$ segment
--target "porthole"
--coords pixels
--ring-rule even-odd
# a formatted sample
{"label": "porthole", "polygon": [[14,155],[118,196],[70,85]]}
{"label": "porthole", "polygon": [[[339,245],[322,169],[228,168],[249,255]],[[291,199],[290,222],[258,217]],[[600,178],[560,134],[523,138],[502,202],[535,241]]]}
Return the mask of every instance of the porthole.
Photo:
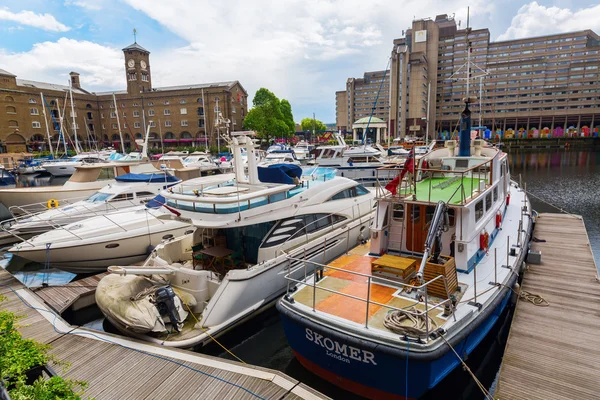
{"label": "porthole", "polygon": [[112,243],[107,245],[104,247],[110,249],[119,247],[119,244],[117,243]]}
{"label": "porthole", "polygon": [[165,235],[161,238],[164,240],[168,240],[173,238],[174,236],[172,234],[169,234]]}
{"label": "porthole", "polygon": [[187,232],[186,230],[184,234],[186,235],[194,233],[194,230],[188,230]]}

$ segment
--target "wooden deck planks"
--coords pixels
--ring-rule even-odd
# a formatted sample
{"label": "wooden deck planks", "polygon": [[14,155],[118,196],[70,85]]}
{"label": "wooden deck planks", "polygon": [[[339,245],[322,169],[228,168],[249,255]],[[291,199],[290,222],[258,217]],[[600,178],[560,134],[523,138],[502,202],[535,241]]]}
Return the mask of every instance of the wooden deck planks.
{"label": "wooden deck planks", "polygon": [[[64,375],[73,379],[88,381],[89,386],[85,394],[99,399],[187,399],[257,399],[254,395],[215,377],[240,385],[264,399],[275,399],[288,400],[301,398],[312,399],[326,399],[323,395],[280,372],[181,350],[172,351],[170,356],[157,357],[94,338],[91,330],[89,336],[72,335],[55,331],[51,323],[39,312],[29,307],[7,288],[4,292],[6,300],[0,303],[0,309],[11,311],[24,316],[20,321],[23,336],[51,344],[53,353],[61,360],[69,363],[70,367]],[[33,294],[17,282],[11,275],[0,269],[0,283],[9,285],[35,298]],[[134,340],[126,340],[127,347],[135,347],[138,342]],[[159,352],[164,352],[163,347],[145,344],[154,348]],[[61,330],[72,331],[73,327],[65,325]],[[185,358],[197,360],[202,363],[186,362]],[[201,372],[194,371],[181,365],[185,365]],[[111,338],[117,335],[102,334]]]}
{"label": "wooden deck planks", "polygon": [[66,310],[74,303],[83,296],[93,296],[99,281],[109,273],[105,272],[62,285],[58,286],[52,286],[38,289],[35,293],[39,297],[55,311],[61,314]]}
{"label": "wooden deck planks", "polygon": [[596,280],[598,274],[583,220],[577,216],[557,214],[541,214],[536,223],[534,236],[547,242],[533,242],[531,248],[542,252],[542,263],[538,265],[530,264],[522,283],[522,289],[542,296],[550,303],[550,307],[538,307],[521,299],[517,304],[504,356],[495,399],[600,399],[600,334],[600,313],[597,308],[600,303],[600,283]]}

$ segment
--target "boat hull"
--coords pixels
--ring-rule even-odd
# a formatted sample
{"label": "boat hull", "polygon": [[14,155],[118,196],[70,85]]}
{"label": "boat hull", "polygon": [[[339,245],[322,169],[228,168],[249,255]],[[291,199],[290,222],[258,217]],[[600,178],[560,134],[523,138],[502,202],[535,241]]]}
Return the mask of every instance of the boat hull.
{"label": "boat hull", "polygon": [[[30,250],[24,247],[16,253],[21,257],[39,263],[45,263],[48,259],[52,266],[68,272],[81,273],[104,272],[109,265],[129,265],[143,261],[148,257],[150,248],[161,242],[165,236],[170,235],[177,237],[190,230],[189,225],[181,223],[180,227],[162,230],[157,232],[145,233],[127,237],[115,238],[111,240],[92,243],[77,243],[67,246],[58,246],[50,249],[48,253],[43,249],[38,248]],[[81,259],[74,259],[73,254],[81,254]]]}
{"label": "boat hull", "polygon": [[74,165],[69,165],[59,164],[55,165],[51,164],[44,165],[45,170],[52,175],[57,177],[66,176],[70,176],[74,174],[77,166],[81,165],[81,163],[71,163]]}
{"label": "boat hull", "polygon": [[[97,182],[97,186],[79,190],[76,189],[70,190],[61,189],[61,187],[33,188],[26,188],[4,189],[0,189],[0,202],[8,208],[13,207],[17,207],[25,205],[33,205],[27,207],[27,212],[33,212],[46,210],[45,204],[51,199],[58,200],[59,204],[63,201],[69,199],[79,199],[89,197],[106,184],[102,182]],[[17,209],[14,213],[11,209],[12,214],[23,214],[23,212],[19,213]]]}
{"label": "boat hull", "polygon": [[[350,336],[343,332],[320,325],[289,311],[278,303],[277,307],[281,314],[284,330],[288,341],[299,362],[308,370],[337,386],[370,399],[417,399],[431,389],[460,364],[455,354],[444,344],[444,352],[438,352],[437,357],[415,357],[410,353],[406,358],[406,349],[410,352],[410,348],[397,349]],[[461,355],[470,354],[487,335],[494,326],[509,302],[511,293],[507,289],[502,299],[485,319],[453,347]]]}

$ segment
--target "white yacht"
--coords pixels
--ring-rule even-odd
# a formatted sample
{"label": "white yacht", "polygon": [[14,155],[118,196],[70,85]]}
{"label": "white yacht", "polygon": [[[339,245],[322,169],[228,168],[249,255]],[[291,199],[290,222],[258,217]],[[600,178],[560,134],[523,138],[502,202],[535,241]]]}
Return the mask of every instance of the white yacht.
{"label": "white yacht", "polygon": [[[158,172],[150,163],[122,163],[118,164],[108,163],[78,165],[74,174],[61,186],[27,187],[0,189],[0,202],[6,206],[14,217],[20,215],[43,210],[48,208],[60,206],[65,201],[79,200],[87,198],[106,185],[115,182],[115,177],[129,173],[137,173]],[[27,205],[25,209],[20,208]]]}
{"label": "white yacht", "polygon": [[[328,261],[366,239],[374,208],[374,194],[352,180],[335,176],[335,170],[320,167],[303,169],[294,165],[278,165],[265,168],[257,167],[256,160],[250,156],[247,179],[241,163],[235,165],[235,176],[216,175],[224,178],[221,182],[205,183],[202,178],[185,182],[162,194],[168,206],[190,220],[196,229],[194,233],[172,239],[159,244],[141,267],[111,266],[110,273],[99,283],[96,293],[96,302],[109,321],[126,334],[166,346],[188,347],[209,342],[215,337],[274,303],[285,290],[285,275],[290,267],[297,278],[310,274],[312,264],[289,262],[288,256],[305,256],[310,260]],[[241,160],[241,148],[247,148],[250,155],[255,147],[248,137],[233,137],[234,158]],[[163,305],[172,310],[165,314]]]}
{"label": "white yacht", "polygon": [[267,153],[266,157],[262,161],[257,164],[261,167],[272,165],[279,164],[288,164],[301,165],[300,161],[296,157],[294,151],[290,150],[274,150],[274,151]]}
{"label": "white yacht", "polygon": [[[181,181],[164,170],[155,172],[138,174],[127,174],[116,177],[116,182],[105,186],[87,198],[70,204],[66,204],[38,213],[28,214],[3,222],[3,226],[9,226],[5,233],[0,236],[0,243],[5,244],[17,242],[68,224],[92,217],[111,213],[120,210],[137,206],[144,204],[153,198],[161,191]],[[27,205],[20,208],[26,211]]]}
{"label": "white yacht", "polygon": [[332,145],[320,146],[311,151],[315,158],[309,159],[308,165],[318,165],[324,167],[336,168],[340,176],[356,180],[362,183],[374,183],[376,180],[376,169],[384,165],[380,158],[381,152],[369,145],[352,147],[347,146],[341,134],[336,133],[337,145]]}
{"label": "white yacht", "polygon": [[309,159],[311,151],[315,148],[315,146],[303,140],[300,140],[293,148],[293,150],[295,154],[297,159],[302,162]]}
{"label": "white yacht", "polygon": [[111,154],[91,153],[82,153],[65,160],[51,160],[44,163],[42,165],[46,172],[47,172],[54,176],[72,176],[78,166],[85,164],[92,164],[106,161]]}

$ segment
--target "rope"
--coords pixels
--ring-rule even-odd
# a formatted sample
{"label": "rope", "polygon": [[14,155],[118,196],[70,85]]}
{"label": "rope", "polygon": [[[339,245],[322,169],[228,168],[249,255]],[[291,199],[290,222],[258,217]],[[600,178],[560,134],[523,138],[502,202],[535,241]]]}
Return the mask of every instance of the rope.
{"label": "rope", "polygon": [[[414,337],[426,336],[428,332],[427,327],[427,320],[429,320],[430,327],[429,332],[435,330],[438,326],[437,322],[424,311],[421,311],[414,306],[406,310],[395,310],[387,313],[383,323],[386,328],[396,333]],[[408,321],[409,325],[405,324]]]}
{"label": "rope", "polygon": [[208,377],[230,385],[244,391],[257,398],[262,400],[266,400],[265,398],[245,387],[215,375],[206,372],[170,358],[135,348],[125,345],[97,335],[91,332],[81,331],[81,330],[76,333],[71,331],[65,332],[58,330],[55,325],[58,315],[50,310],[33,306],[28,303],[12,288],[10,286],[0,283],[0,286],[8,289],[19,298],[25,306],[36,311],[50,313],[53,317],[51,324],[55,332],[62,335],[67,335],[88,336],[96,338],[98,340],[130,350],[180,366]]}
{"label": "rope", "polygon": [[408,384],[409,358],[410,342],[409,340],[405,340],[407,341],[407,349],[405,367],[406,372],[405,375],[405,399],[408,399],[408,388],[409,382]]}
{"label": "rope", "polygon": [[459,361],[460,361],[463,367],[471,376],[477,385],[484,395],[486,400],[494,400],[493,396],[489,392],[485,387],[478,379],[474,373],[472,372],[468,366],[459,355],[456,351],[450,344],[442,334],[441,337],[448,346],[454,353]]}
{"label": "rope", "polygon": [[[539,306],[546,307],[550,305],[548,301],[546,300],[541,296],[537,294],[535,294],[522,290],[518,294],[519,298],[520,298],[529,302],[537,306]],[[513,292],[518,293],[514,290],[513,288]]]}
{"label": "rope", "polygon": [[574,214],[571,213],[565,210],[560,207],[553,204],[535,195],[528,191],[529,192],[526,192],[527,195],[533,197],[542,202],[564,213],[569,215],[578,217],[578,215]]}
{"label": "rope", "polygon": [[200,323],[200,322],[192,311],[187,303],[182,301],[183,303],[186,307],[196,322],[197,324],[209,337],[229,354],[239,361],[244,364],[246,364],[245,362],[233,353],[209,333],[208,330],[203,327]]}

